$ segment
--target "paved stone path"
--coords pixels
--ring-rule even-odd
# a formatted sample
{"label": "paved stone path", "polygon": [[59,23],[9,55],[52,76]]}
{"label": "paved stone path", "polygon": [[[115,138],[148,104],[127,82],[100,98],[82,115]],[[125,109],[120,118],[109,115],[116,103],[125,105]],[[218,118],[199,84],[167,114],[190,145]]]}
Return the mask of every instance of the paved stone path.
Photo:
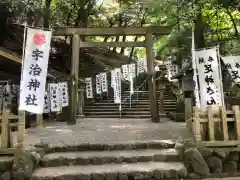
{"label": "paved stone path", "polygon": [[25,147],[30,147],[36,144],[41,142],[53,144],[71,145],[85,143],[110,143],[126,141],[139,141],[158,140],[162,140],[187,141],[192,141],[192,136],[186,127],[185,123],[173,122],[167,119],[162,119],[160,123],[153,123],[149,120],[139,119],[98,119],[86,118],[84,119],[78,119],[76,125],[70,126],[63,122],[49,122],[45,123],[45,127],[41,129],[31,128],[26,130],[25,141]]}

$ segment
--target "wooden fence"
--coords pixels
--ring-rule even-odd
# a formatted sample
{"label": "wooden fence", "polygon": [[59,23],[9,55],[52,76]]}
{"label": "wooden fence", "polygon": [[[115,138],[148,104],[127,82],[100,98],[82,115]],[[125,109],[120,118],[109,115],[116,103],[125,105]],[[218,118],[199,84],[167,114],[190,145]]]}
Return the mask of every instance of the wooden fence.
{"label": "wooden fence", "polygon": [[[18,115],[12,115],[8,109],[4,109],[2,114],[0,117],[1,124],[0,122],[1,130],[1,138],[0,155],[9,154],[14,154],[21,153],[24,147],[25,124],[25,112],[23,111],[19,111]],[[36,117],[36,121],[37,127],[42,127],[43,123],[42,115],[37,115]],[[16,130],[17,136],[17,143],[15,147],[13,140],[13,139],[12,130]]]}
{"label": "wooden fence", "polygon": [[236,147],[240,146],[240,117],[239,106],[233,106],[231,111],[227,110],[223,107],[216,111],[216,108],[214,111],[210,106],[207,110],[207,112],[201,112],[198,108],[194,107],[193,110],[193,114],[192,131],[193,131],[196,142],[198,144],[209,147]]}

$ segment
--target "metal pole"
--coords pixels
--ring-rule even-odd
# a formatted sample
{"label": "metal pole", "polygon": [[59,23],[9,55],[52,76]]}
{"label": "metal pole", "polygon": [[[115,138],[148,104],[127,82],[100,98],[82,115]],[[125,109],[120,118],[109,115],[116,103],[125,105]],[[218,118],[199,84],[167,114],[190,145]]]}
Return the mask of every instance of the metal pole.
{"label": "metal pole", "polygon": [[120,119],[122,115],[121,114],[121,110],[122,110],[121,106],[121,102],[119,106],[120,117]]}

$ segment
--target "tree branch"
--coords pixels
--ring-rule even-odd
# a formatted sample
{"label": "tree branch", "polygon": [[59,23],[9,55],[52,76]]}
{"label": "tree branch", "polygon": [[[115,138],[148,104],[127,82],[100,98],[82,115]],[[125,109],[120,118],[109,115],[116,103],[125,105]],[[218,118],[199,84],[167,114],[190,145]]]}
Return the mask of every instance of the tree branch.
{"label": "tree branch", "polygon": [[237,39],[239,39],[239,35],[238,28],[232,15],[229,9],[227,8],[226,7],[226,12],[229,16],[231,20],[235,30],[235,35]]}

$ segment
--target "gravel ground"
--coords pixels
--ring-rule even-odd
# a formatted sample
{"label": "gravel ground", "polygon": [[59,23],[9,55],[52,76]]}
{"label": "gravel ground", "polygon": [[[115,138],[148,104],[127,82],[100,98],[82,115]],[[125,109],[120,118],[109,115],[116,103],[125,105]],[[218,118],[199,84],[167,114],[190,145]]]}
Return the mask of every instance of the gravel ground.
{"label": "gravel ground", "polygon": [[[186,127],[185,123],[173,122],[167,119],[161,119],[161,123],[153,123],[149,120],[139,119],[100,119],[87,118],[83,119],[78,119],[76,125],[67,125],[63,122],[44,122],[44,128],[40,129],[32,128],[26,130],[25,139],[24,144],[26,148],[31,147],[37,143],[43,142],[45,143],[65,145],[77,144],[86,143],[110,143],[128,141],[137,141],[160,140],[171,140],[180,142],[187,141],[192,141],[192,136]],[[14,132],[14,142],[16,142],[16,132]]]}

